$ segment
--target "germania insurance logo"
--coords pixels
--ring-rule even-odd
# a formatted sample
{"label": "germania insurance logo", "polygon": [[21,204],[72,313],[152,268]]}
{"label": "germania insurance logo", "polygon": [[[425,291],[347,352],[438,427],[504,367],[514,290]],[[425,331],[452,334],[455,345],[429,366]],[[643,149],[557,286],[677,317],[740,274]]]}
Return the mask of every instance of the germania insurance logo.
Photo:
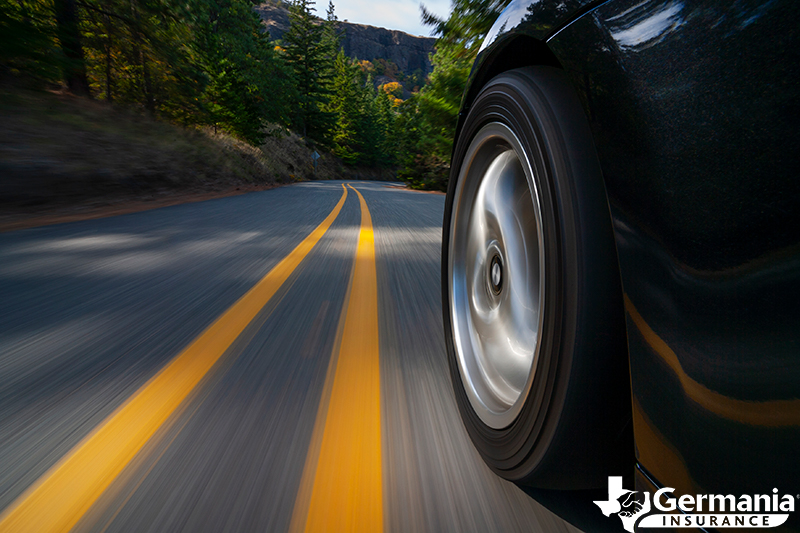
{"label": "germania insurance logo", "polygon": [[[731,495],[701,494],[696,496],[686,495],[675,498],[671,495],[675,490],[666,486],[653,494],[652,503],[648,492],[639,492],[622,489],[622,477],[610,476],[608,482],[608,500],[594,502],[606,517],[616,513],[621,520],[625,530],[634,533],[635,527],[644,528],[773,528],[785,523],[790,513],[795,511],[795,498],[790,495],[779,495],[777,489],[773,489],[772,494],[760,494],[735,496]],[[657,513],[652,511],[662,511],[665,513]]]}

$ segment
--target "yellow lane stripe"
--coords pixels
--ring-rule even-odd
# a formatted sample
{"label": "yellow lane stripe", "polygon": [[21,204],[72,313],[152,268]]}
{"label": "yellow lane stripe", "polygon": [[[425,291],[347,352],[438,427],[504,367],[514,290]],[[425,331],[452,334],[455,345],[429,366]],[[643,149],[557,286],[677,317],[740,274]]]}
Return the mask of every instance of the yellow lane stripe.
{"label": "yellow lane stripe", "polygon": [[296,497],[288,533],[303,533],[305,528],[320,452],[326,417],[338,360],[339,349],[341,342],[352,280],[352,269],[347,284],[348,289],[344,297],[340,313],[340,318],[333,344],[333,349],[328,364],[322,391],[316,412],[315,421],[306,455],[306,459]]}
{"label": "yellow lane stripe", "polygon": [[625,308],[646,342],[672,370],[677,376],[686,395],[701,406],[717,416],[741,423],[757,426],[775,427],[800,425],[800,400],[749,401],[732,398],[711,390],[695,380],[686,373],[674,351],[653,330],[644,320],[627,295],[624,295]]}
{"label": "yellow lane stripe", "polygon": [[61,532],[69,530],[100,496],[149,439],[177,408],[275,293],[326,232],[341,210],[347,195],[347,189],[343,187],[343,194],[334,209],[322,223],[260,281],[212,324],[183,351],[86,437],[24,493],[0,516],[0,532]]}
{"label": "yellow lane stripe", "polygon": [[371,217],[364,197],[354,188],[359,197],[362,217],[351,288],[333,385],[330,397],[305,528],[305,532],[380,532],[383,528],[379,352],[378,335],[378,308],[374,240]]}

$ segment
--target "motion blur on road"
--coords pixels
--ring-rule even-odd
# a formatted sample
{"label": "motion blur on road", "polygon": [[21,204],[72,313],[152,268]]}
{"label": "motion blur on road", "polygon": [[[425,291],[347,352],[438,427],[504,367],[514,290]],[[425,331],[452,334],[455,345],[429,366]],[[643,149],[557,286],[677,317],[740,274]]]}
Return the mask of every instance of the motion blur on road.
{"label": "motion blur on road", "polygon": [[419,532],[576,531],[515,487],[490,473],[469,442],[452,397],[442,334],[439,276],[443,196],[409,191],[379,183],[310,182],[267,191],[113,217],[2,233],[0,239],[0,531],[339,531],[343,530]]}

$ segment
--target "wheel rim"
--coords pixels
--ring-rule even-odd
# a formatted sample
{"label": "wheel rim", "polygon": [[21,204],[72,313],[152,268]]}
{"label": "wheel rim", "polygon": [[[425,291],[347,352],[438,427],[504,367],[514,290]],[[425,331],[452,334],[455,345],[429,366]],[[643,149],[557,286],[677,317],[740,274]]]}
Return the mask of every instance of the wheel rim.
{"label": "wheel rim", "polygon": [[478,132],[467,150],[457,183],[451,220],[449,251],[450,312],[454,343],[464,389],[474,410],[483,422],[491,428],[501,429],[510,425],[519,414],[530,391],[538,362],[544,294],[544,256],[540,207],[531,166],[517,138],[509,128],[499,123],[489,123]]}

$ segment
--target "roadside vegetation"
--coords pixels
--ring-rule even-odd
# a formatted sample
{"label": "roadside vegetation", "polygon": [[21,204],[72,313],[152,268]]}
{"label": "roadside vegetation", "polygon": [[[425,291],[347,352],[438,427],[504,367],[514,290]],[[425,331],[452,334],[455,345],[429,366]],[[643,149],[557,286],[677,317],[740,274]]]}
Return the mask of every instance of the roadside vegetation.
{"label": "roadside vegetation", "polygon": [[324,154],[318,162],[316,173],[311,165],[313,148],[296,134],[287,133],[267,138],[258,148],[230,134],[208,128],[186,128],[122,106],[114,106],[65,93],[44,92],[6,83],[0,89],[0,191],[4,210],[22,210],[44,205],[66,205],[86,199],[126,199],[130,197],[158,197],[182,191],[198,192],[230,189],[238,187],[263,187],[307,179],[330,179],[340,177],[344,171],[342,163],[330,154]]}
{"label": "roadside vegetation", "polygon": [[[390,62],[345,57],[333,2],[319,19],[310,0],[294,0],[290,7],[291,26],[280,41],[269,41],[250,0],[0,0],[0,118],[4,125],[0,140],[0,197],[22,204],[100,195],[122,191],[165,190],[188,186],[221,187],[239,183],[270,184],[304,179],[346,177],[400,178],[417,188],[445,190],[460,95],[482,36],[508,0],[475,7],[474,0],[457,0],[447,21],[422,13],[439,38],[433,60],[434,72],[425,80],[419,72],[405,76]],[[476,31],[466,21],[477,13],[485,21]],[[322,156],[314,168],[311,156],[315,151]]]}
{"label": "roadside vegetation", "polygon": [[446,191],[451,160],[451,155],[461,99],[472,65],[484,38],[497,18],[511,0],[453,0],[450,14],[446,19],[438,18],[422,7],[422,18],[424,23],[432,28],[432,34],[437,36],[436,50],[431,58],[434,68],[425,85],[419,92],[403,104],[397,121],[404,133],[399,145],[398,160],[399,165],[398,176],[415,188]]}

